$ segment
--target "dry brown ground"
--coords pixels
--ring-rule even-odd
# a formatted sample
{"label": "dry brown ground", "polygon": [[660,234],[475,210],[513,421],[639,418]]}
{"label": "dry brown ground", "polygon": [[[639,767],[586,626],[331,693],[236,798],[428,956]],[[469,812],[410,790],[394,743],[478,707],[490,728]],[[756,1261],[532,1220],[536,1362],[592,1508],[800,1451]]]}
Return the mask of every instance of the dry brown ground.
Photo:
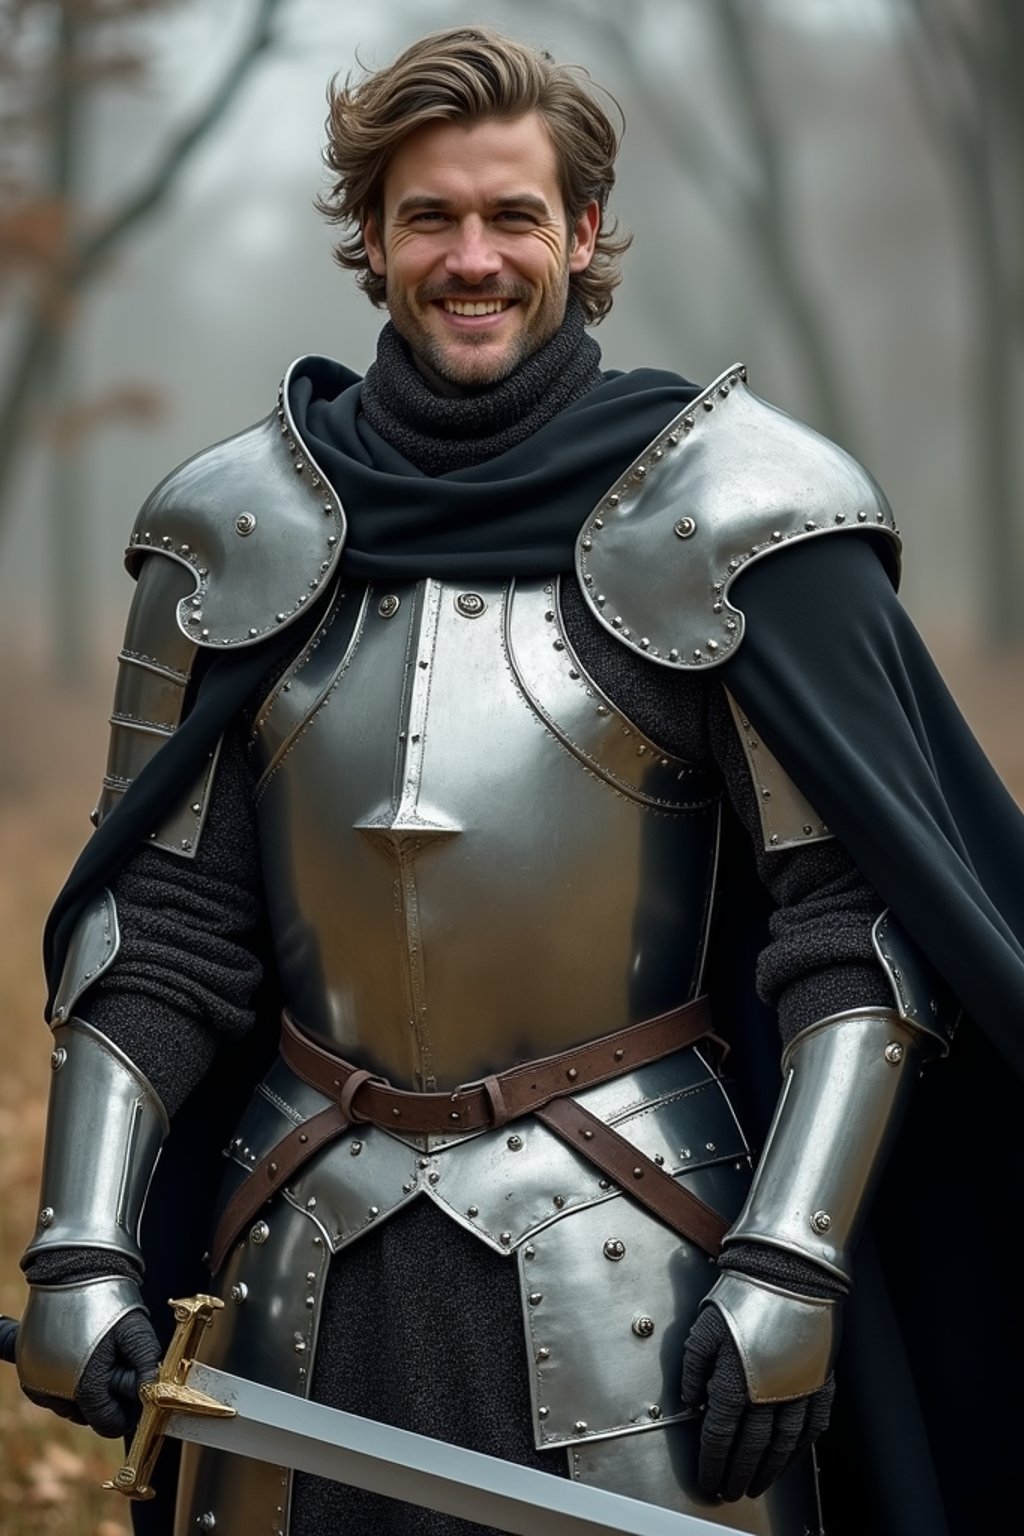
{"label": "dry brown ground", "polygon": [[[47,1085],[49,1040],[41,1020],[42,984],[39,938],[44,917],[73,857],[89,833],[88,816],[102,769],[109,682],[72,695],[44,682],[39,668],[21,656],[7,655],[0,679],[0,1056],[0,1310],[17,1316],[25,1299],[17,1259],[33,1227]],[[117,1448],[36,1409],[20,1396],[12,1370],[0,1368],[0,1531],[5,1536],[120,1536],[127,1531],[127,1516],[116,1495],[99,1493],[98,1485],[116,1463]],[[1018,799],[1024,801],[1024,730],[1018,713],[1024,656],[984,666],[963,658],[946,658],[946,670],[975,729]]]}

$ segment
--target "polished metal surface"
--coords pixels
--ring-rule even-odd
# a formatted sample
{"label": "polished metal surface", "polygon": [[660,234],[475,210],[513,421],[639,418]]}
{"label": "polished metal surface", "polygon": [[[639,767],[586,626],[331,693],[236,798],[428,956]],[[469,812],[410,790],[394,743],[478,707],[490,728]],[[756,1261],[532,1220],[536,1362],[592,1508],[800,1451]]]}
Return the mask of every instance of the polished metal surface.
{"label": "polished metal surface", "polygon": [[196,455],[174,470],[155,490],[139,512],[125,559],[134,575],[147,551],[157,550],[180,565],[191,578],[187,593],[177,604],[177,622],[183,635],[195,644],[208,647],[245,646],[294,621],[332,577],[346,531],[341,503],[298,435],[286,396],[294,367],[287,373],[276,411],[257,425]]}
{"label": "polished metal surface", "polygon": [[380,591],[339,597],[316,637],[259,712],[255,744],[261,775],[258,806],[267,895],[285,1001],[306,1032],[403,1087],[451,1088],[523,1060],[556,1052],[674,1007],[694,995],[703,958],[717,841],[718,789],[703,770],[674,758],[622,716],[585,675],[563,632],[555,583],[479,584],[480,607],[467,614],[458,586],[429,581],[384,592],[400,603],[382,616]]}
{"label": "polished metal surface", "polygon": [[53,1019],[58,1025],[68,1019],[77,1001],[113,962],[120,944],[120,937],[115,899],[109,890],[102,888],[83,910],[69,941],[64,967],[54,998]]}
{"label": "polished metal surface", "polygon": [[[241,1377],[197,1364],[190,1373],[188,1384],[236,1410],[233,1418],[173,1415],[167,1432],[179,1438],[230,1451],[237,1446],[272,1461],[281,1456],[298,1470],[339,1481],[519,1536],[698,1536],[719,1528],[623,1495],[588,1487],[314,1403],[298,1403]],[[251,1511],[252,1524],[242,1525],[227,1512],[225,1523],[212,1505],[189,1526],[179,1519],[175,1536],[189,1536],[206,1513],[213,1515],[217,1530],[238,1536],[274,1529],[268,1508]]]}
{"label": "polished metal surface", "polygon": [[724,1318],[741,1359],[751,1400],[756,1403],[780,1402],[808,1395],[823,1386],[833,1366],[839,1343],[839,1309],[835,1300],[811,1298],[733,1271],[722,1273],[707,1297],[708,1303],[714,1303]]}
{"label": "polished metal surface", "polygon": [[[175,616],[177,605],[193,587],[192,573],[157,550],[142,562],[119,658],[106,771],[94,821],[97,825],[109,814],[126,790],[179,724],[196,649],[179,631]],[[214,752],[191,784],[186,784],[149,838],[158,846],[186,858],[193,856],[201,834],[216,757]]]}
{"label": "polished metal surface", "polygon": [[700,1421],[692,1419],[661,1426],[644,1433],[609,1439],[587,1440],[569,1451],[571,1475],[575,1481],[618,1492],[642,1491],[651,1502],[708,1523],[716,1532],[733,1531],[755,1536],[824,1536],[813,1456],[807,1454],[761,1497],[727,1503],[701,1494],[696,1483]]}
{"label": "polished metal surface", "polygon": [[34,1237],[26,1250],[25,1259],[47,1250],[72,1247],[112,1250],[142,1264],[138,1225],[159,1149],[169,1129],[166,1113],[154,1089],[123,1052],[97,1030],[78,1018],[55,1027],[53,1065],[40,1194],[40,1212]]}
{"label": "polished metal surface", "polygon": [[745,617],[728,599],[732,581],[748,565],[793,542],[838,532],[867,528],[888,542],[896,559],[900,545],[892,514],[880,488],[863,468],[840,448],[747,390],[745,369],[738,365],[722,374],[643,451],[584,522],[577,542],[576,563],[583,592],[599,621],[628,647],[670,668],[706,668],[721,664],[742,640]]}
{"label": "polished metal surface", "polygon": [[[535,1441],[540,1447],[569,1446],[593,1438],[639,1432],[696,1415],[681,1400],[682,1356],[686,1336],[717,1273],[714,1260],[617,1191],[605,1201],[574,1210],[535,1233],[520,1247],[518,1261],[531,1372],[531,1393]],[[686,1186],[729,1218],[739,1211],[748,1187],[750,1174],[744,1159],[709,1166],[685,1179]],[[633,1327],[639,1313],[651,1321],[649,1329]],[[609,1239],[622,1246],[622,1254],[608,1254]]]}
{"label": "polished metal surface", "polygon": [[764,849],[768,852],[781,851],[808,843],[829,839],[832,835],[824,823],[782,768],[726,688],[725,694],[748,765],[757,800]]}
{"label": "polished metal surface", "polygon": [[905,1023],[931,1037],[940,1054],[946,1055],[963,1011],[958,999],[910,937],[892,912],[887,909],[876,921],[872,930],[872,941],[876,955],[892,986],[896,1008]]}
{"label": "polished metal surface", "polygon": [[783,1052],[783,1088],[747,1203],[724,1242],[759,1241],[803,1255],[849,1282],[853,1251],[860,1223],[904,1113],[922,1058],[935,1052],[935,1045],[915,1027],[906,1025],[895,1010],[864,1008],[831,1016],[801,1031]]}
{"label": "polished metal surface", "polygon": [[[226,1308],[204,1335],[198,1357],[207,1365],[263,1384],[287,1395],[286,1413],[291,1417],[308,1394],[330,1250],[323,1227],[313,1213],[279,1198],[229,1257],[219,1281]],[[219,1536],[252,1536],[253,1532],[288,1533],[292,1467],[234,1454],[210,1453],[188,1445],[183,1451],[174,1536],[193,1536],[199,1516],[213,1514]]]}
{"label": "polished metal surface", "polygon": [[31,1287],[17,1335],[16,1359],[22,1386],[29,1390],[70,1400],[97,1344],[123,1315],[142,1304],[138,1288],[130,1279],[114,1277],[72,1285]]}

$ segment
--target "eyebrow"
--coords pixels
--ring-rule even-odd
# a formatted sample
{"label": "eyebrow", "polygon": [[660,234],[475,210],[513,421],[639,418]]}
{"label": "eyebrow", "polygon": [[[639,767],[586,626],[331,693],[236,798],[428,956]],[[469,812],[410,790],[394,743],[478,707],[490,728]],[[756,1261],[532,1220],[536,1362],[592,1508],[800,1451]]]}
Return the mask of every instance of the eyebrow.
{"label": "eyebrow", "polygon": [[[498,210],[513,208],[531,211],[542,217],[551,217],[551,210],[545,199],[535,194],[525,192],[517,194],[500,196],[486,201],[487,209]],[[393,216],[397,218],[416,211],[447,211],[453,207],[451,200],[427,194],[413,193],[402,199],[396,207]]]}

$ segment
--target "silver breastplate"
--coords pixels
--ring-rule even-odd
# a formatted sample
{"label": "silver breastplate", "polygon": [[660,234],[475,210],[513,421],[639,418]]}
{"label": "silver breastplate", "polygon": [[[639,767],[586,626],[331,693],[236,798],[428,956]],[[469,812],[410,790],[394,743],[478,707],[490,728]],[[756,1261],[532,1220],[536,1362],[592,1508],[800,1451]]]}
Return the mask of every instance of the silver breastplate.
{"label": "silver breastplate", "polygon": [[307,1032],[398,1084],[426,1090],[453,1087],[522,1060],[557,1052],[677,1005],[698,991],[713,883],[718,821],[717,785],[705,769],[667,755],[624,717],[585,674],[562,628],[556,582],[479,583],[474,591],[429,580],[339,594],[324,624],[261,709],[255,728],[260,832],[270,917],[285,1003]]}

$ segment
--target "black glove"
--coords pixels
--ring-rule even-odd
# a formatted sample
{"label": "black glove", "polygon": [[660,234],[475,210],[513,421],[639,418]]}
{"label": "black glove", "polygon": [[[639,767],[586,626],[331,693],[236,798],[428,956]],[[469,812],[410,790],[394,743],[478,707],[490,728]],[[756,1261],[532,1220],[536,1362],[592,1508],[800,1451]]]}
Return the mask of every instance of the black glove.
{"label": "black glove", "polygon": [[[682,1397],[690,1407],[708,1403],[702,1428],[698,1480],[702,1491],[729,1500],[761,1495],[827,1428],[835,1386],[831,1373],[823,1386],[809,1395],[783,1402],[756,1404],[751,1401],[739,1353],[721,1313],[712,1303],[703,1307],[688,1336],[683,1359]],[[811,1262],[785,1252],[747,1243],[726,1251],[721,1266],[806,1296],[839,1300],[846,1295],[846,1286]]]}
{"label": "black glove", "polygon": [[[75,1386],[73,1399],[23,1387],[30,1400],[74,1422],[86,1424],[106,1438],[121,1438],[132,1431],[140,1413],[139,1384],[156,1376],[162,1351],[139,1294],[138,1306],[123,1312],[95,1344]],[[96,1250],[55,1250],[34,1260],[26,1271],[32,1287],[81,1286],[87,1282],[116,1276],[138,1287],[138,1272],[125,1257]],[[48,1292],[47,1303],[75,1306],[74,1291]]]}

